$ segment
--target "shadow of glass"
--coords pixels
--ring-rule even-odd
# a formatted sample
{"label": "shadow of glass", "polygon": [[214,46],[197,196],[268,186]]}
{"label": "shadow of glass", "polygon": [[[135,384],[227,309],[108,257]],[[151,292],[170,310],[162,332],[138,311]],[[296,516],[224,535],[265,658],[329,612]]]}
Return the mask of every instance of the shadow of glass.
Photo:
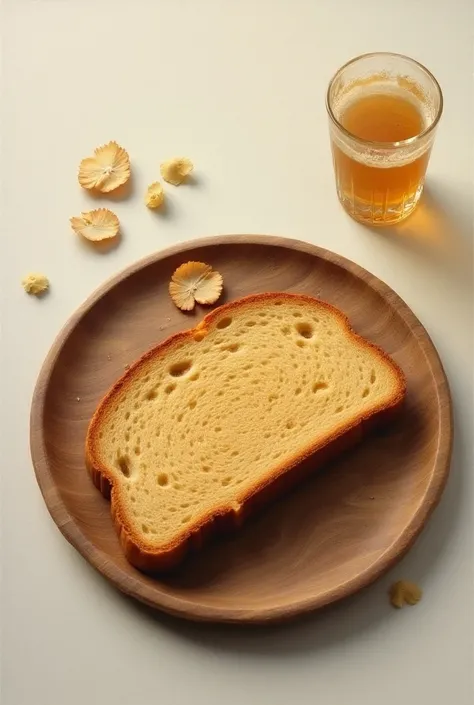
{"label": "shadow of glass", "polygon": [[472,203],[467,203],[452,190],[433,181],[428,181],[418,207],[411,216],[399,224],[383,228],[368,228],[371,232],[382,238],[388,246],[406,249],[411,254],[422,257],[433,265],[442,267],[446,274],[461,277],[462,282],[472,290],[473,270],[473,243],[472,232],[473,214]]}

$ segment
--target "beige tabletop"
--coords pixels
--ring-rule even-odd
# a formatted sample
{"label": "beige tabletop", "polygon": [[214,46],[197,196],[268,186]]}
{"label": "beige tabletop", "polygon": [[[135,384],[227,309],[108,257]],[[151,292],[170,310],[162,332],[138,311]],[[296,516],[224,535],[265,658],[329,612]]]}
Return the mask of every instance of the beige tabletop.
{"label": "beige tabletop", "polygon": [[[473,557],[472,546],[473,458],[473,180],[472,3],[468,0],[401,0],[397,3],[378,0],[69,0],[3,0],[2,141],[1,313],[2,569],[2,705],[186,705],[285,705],[293,701],[306,705],[471,705],[473,701]],[[238,630],[192,625],[150,614],[120,595],[67,544],[50,518],[35,481],[29,454],[28,427],[31,395],[41,363],[61,325],[96,286],[137,259],[175,242],[218,233],[267,233],[307,240],[351,258],[393,286],[426,326],[444,362],[454,398],[456,433],[451,479],[439,507],[415,546],[400,565],[366,592],[324,613],[273,631]],[[431,68],[443,87],[446,107],[432,158],[424,206],[398,230],[369,230],[348,219],[335,199],[323,93],[333,71],[353,55],[372,50],[402,51]],[[115,138],[130,152],[134,176],[131,195],[111,205],[124,225],[121,245],[106,254],[95,253],[70,231],[68,217],[111,202],[92,198],[76,184],[77,165],[94,147]],[[159,176],[159,162],[175,155],[189,156],[196,164],[196,186],[167,189],[170,205],[164,217],[152,213],[143,206],[144,189]],[[388,604],[387,587],[400,576],[419,582],[425,594],[420,605],[395,612]],[[19,281],[31,270],[44,272],[51,280],[51,293],[40,301],[26,296]]]}

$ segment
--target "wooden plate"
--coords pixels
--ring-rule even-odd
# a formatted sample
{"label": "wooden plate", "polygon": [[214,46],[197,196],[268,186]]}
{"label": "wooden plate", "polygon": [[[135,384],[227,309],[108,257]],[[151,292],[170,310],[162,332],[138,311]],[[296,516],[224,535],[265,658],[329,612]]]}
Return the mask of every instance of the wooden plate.
{"label": "wooden plate", "polygon": [[[35,390],[31,416],[31,451],[38,481],[52,517],[66,538],[83,556],[122,591],[154,607],[189,619],[234,622],[259,622],[284,619],[329,604],[367,585],[395,563],[410,546],[439,500],[448,473],[452,441],[451,403],[446,378],[436,351],[427,334],[407,305],[387,286],[360,267],[332,253],[298,241],[258,236],[224,236],[182,244],[137,263],[95,292],[63,328],[46,359]],[[135,570],[123,557],[110,517],[110,505],[93,486],[84,466],[83,447],[88,422],[100,398],[130,362],[170,334],[194,325],[204,310],[186,316],[174,307],[166,291],[173,269],[188,259],[209,262],[225,277],[225,301],[261,291],[289,291],[319,296],[345,311],[357,332],[383,347],[401,365],[409,382],[406,408],[398,424],[369,439],[246,525],[239,534],[210,546],[186,563],[172,579],[153,579]]]}

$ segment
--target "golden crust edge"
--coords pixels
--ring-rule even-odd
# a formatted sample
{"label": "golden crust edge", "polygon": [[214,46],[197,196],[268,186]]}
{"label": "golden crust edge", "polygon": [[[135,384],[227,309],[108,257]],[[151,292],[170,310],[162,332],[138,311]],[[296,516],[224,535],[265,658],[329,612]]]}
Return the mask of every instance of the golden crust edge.
{"label": "golden crust edge", "polygon": [[[86,464],[94,484],[111,503],[112,519],[125,555],[131,564],[145,572],[166,572],[175,568],[193,548],[200,548],[212,536],[239,527],[249,516],[253,515],[256,507],[265,505],[281,496],[284,490],[292,487],[329,460],[360,441],[367,433],[369,427],[395,415],[403,404],[406,392],[406,380],[402,371],[395,361],[379,347],[356,333],[344,313],[330,304],[308,295],[283,292],[268,292],[250,295],[222,305],[209,312],[197,326],[173,335],[144,353],[115,383],[100,402],[89,424],[86,439],[85,454]],[[273,474],[252,488],[241,502],[239,510],[230,506],[211,511],[193,525],[185,529],[177,539],[166,546],[155,550],[144,544],[122,514],[115,495],[119,493],[120,484],[94,454],[97,425],[103,413],[128,379],[156,354],[163,354],[172,346],[183,341],[194,339],[195,334],[204,331],[215,318],[254,302],[268,302],[275,299],[303,302],[326,309],[339,319],[350,336],[364,347],[368,348],[391,367],[398,381],[397,388],[390,402],[376,406],[367,413],[355,419],[353,423],[338,430],[322,441],[306,448],[284,465],[275,468]],[[290,473],[310,459],[314,461],[309,472],[302,468],[302,473]]]}

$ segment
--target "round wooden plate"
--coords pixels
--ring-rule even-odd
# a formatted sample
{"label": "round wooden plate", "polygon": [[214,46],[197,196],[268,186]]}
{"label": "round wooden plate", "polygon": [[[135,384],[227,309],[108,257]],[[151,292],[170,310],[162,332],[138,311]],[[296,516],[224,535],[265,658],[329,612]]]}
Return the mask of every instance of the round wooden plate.
{"label": "round wooden plate", "polygon": [[[188,619],[233,622],[258,622],[280,620],[324,606],[363,588],[392,566],[412,544],[440,497],[448,474],[452,441],[451,402],[446,378],[436,351],[424,328],[404,302],[385,284],[355,264],[325,250],[298,241],[260,236],[225,236],[182,244],[139,262],[104,285],[74,315],[57,338],[45,362],[35,390],[31,416],[31,450],[37,478],[50,513],[65,537],[84,557],[123,592],[153,606]],[[177,310],[168,296],[168,283],[175,267],[188,260],[206,261],[223,274],[226,292],[219,303],[255,292],[286,291],[311,294],[330,302],[348,315],[356,331],[386,350],[403,368],[408,380],[407,405],[399,422],[367,440],[246,525],[238,534],[209,546],[188,561],[173,578],[155,579],[140,573],[124,559],[110,516],[110,505],[93,486],[84,464],[84,442],[87,426],[96,405],[127,364],[170,334],[195,325],[205,312],[201,306],[191,316]]]}

